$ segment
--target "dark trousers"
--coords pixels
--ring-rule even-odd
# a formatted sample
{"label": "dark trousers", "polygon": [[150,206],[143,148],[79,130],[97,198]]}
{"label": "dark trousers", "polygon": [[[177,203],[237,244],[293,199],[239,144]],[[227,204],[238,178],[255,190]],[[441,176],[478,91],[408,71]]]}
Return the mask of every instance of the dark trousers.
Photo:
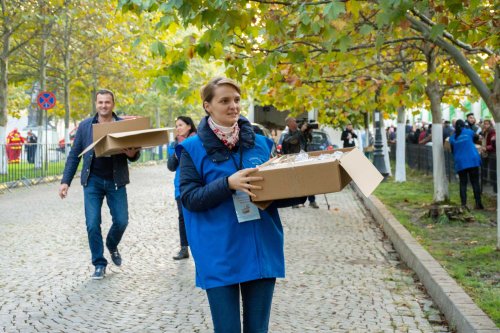
{"label": "dark trousers", "polygon": [[189,246],[188,242],[185,227],[184,219],[182,209],[182,204],[180,198],[176,198],[176,200],[178,211],[178,224],[180,239],[180,245],[183,246]]}
{"label": "dark trousers", "polygon": [[275,283],[276,278],[260,279],[233,285],[208,289],[206,290],[210,306],[215,333],[241,333],[240,308],[240,290],[243,306],[243,333],[266,333],[268,330],[272,301]]}
{"label": "dark trousers", "polygon": [[470,168],[462,170],[458,172],[460,183],[460,194],[461,202],[462,206],[465,206],[467,202],[467,187],[468,179],[470,180],[473,190],[476,205],[481,203],[481,193],[479,181],[479,166],[474,168]]}
{"label": "dark trousers", "polygon": [[483,184],[485,183],[489,183],[492,185],[494,193],[497,193],[496,169],[496,157],[494,156],[489,156],[485,158],[482,158],[481,175],[481,191],[483,188]]}
{"label": "dark trousers", "polygon": [[313,196],[308,196],[308,199],[310,203],[315,202],[315,195],[311,195]]}
{"label": "dark trousers", "polygon": [[88,237],[92,258],[92,264],[95,266],[107,266],[107,261],[103,254],[104,249],[101,228],[101,207],[105,197],[112,217],[112,225],[106,237],[106,246],[111,251],[116,250],[128,224],[128,208],[126,186],[116,187],[113,180],[107,180],[91,174],[84,189],[84,198],[85,214]]}

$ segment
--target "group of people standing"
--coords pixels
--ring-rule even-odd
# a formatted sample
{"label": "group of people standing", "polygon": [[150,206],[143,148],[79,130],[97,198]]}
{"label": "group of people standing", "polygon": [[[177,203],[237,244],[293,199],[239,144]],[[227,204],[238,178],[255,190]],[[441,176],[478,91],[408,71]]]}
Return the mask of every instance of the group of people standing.
{"label": "group of people standing", "polygon": [[[273,146],[272,140],[255,133],[250,122],[240,115],[241,90],[236,82],[228,78],[216,77],[201,89],[201,100],[206,115],[196,127],[190,118],[180,117],[176,120],[177,136],[175,142],[169,147],[170,155],[167,168],[175,172],[175,196],[179,213],[179,227],[181,250],[173,259],[183,259],[189,257],[188,244],[195,263],[196,273],[196,286],[206,290],[215,332],[241,332],[242,325],[244,332],[267,332],[276,278],[283,278],[285,274],[284,245],[283,231],[278,208],[304,204],[306,197],[277,200],[262,210],[249,203],[254,195],[251,190],[262,188],[251,183],[263,179],[252,175],[260,165],[270,158]],[[92,279],[104,279],[107,264],[101,232],[101,208],[105,197],[112,216],[112,225],[106,238],[106,246],[115,265],[119,266],[123,263],[118,247],[128,223],[128,210],[126,186],[129,182],[128,161],[138,160],[140,153],[138,149],[132,148],[113,156],[96,157],[92,150],[84,153],[81,182],[84,188],[85,215],[89,244],[95,269]],[[79,155],[92,141],[92,124],[122,120],[114,113],[114,94],[108,90],[99,90],[96,96],[97,115],[83,121],[79,126],[72,149],[68,157],[59,191],[61,198],[65,198],[80,161]],[[243,308],[243,323],[241,323],[240,296]]]}

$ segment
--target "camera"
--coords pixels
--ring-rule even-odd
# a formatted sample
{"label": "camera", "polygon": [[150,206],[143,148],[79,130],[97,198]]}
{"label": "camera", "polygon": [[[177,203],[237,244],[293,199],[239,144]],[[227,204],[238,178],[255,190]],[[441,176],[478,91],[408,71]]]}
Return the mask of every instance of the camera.
{"label": "camera", "polygon": [[303,125],[306,124],[306,130],[308,131],[314,129],[319,129],[319,124],[314,120],[309,120],[309,122],[307,118],[302,118],[299,123],[298,126],[300,128],[302,128]]}

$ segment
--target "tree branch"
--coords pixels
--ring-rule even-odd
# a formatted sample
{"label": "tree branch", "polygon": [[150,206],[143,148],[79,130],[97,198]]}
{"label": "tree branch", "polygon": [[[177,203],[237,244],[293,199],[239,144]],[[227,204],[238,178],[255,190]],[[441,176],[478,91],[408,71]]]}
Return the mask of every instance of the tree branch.
{"label": "tree branch", "polygon": [[[445,31],[444,30],[443,35],[445,37],[449,40],[455,45],[472,53],[483,52],[489,55],[493,55],[496,53],[486,47],[479,48],[475,48],[470,45],[456,39],[449,32]],[[414,9],[410,11],[416,16],[422,20],[423,22],[432,27],[436,24],[430,19],[424,15],[425,14],[420,13]]]}

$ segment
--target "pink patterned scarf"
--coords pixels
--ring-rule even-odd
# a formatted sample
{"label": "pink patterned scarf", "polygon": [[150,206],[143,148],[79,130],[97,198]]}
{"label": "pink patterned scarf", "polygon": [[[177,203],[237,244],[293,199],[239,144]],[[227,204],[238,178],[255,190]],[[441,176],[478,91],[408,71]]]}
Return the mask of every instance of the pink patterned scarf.
{"label": "pink patterned scarf", "polygon": [[232,127],[226,127],[216,124],[213,119],[209,116],[208,121],[209,126],[217,137],[222,141],[224,145],[231,149],[236,145],[239,140],[239,131],[240,131],[237,121]]}

